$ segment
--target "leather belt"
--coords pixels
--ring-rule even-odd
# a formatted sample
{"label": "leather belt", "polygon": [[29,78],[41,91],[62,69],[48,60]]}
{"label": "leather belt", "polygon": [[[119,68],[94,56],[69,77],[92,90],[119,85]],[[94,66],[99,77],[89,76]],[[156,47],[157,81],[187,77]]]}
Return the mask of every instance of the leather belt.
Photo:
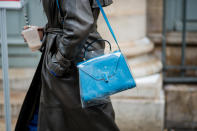
{"label": "leather belt", "polygon": [[58,34],[63,34],[63,29],[59,28],[50,27],[46,28],[45,32],[49,33]]}
{"label": "leather belt", "polygon": [[40,49],[41,52],[44,52],[46,43],[45,40],[46,42],[46,37],[48,33],[59,35],[57,34],[63,34],[63,29],[59,28],[55,28],[46,26],[44,29],[44,35],[42,41],[42,45]]}

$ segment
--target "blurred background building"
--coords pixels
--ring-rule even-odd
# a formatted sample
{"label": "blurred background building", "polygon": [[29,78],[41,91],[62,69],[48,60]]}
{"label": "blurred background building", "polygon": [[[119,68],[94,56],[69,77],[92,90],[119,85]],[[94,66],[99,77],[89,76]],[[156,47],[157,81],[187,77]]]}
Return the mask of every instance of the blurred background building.
{"label": "blurred background building", "polygon": [[[193,131],[197,130],[197,98],[197,69],[197,0],[114,0],[113,4],[105,9],[119,41],[121,47],[127,58],[133,74],[136,79],[137,84],[137,88],[117,94],[112,96],[112,100],[116,115],[116,119],[121,131],[161,131],[165,130],[186,131]],[[11,108],[12,114],[13,128],[23,100],[30,83],[40,56],[40,52],[32,53],[23,40],[20,34],[24,25],[28,22],[32,25],[44,26],[46,23],[46,19],[40,0],[27,0],[24,8],[17,10],[7,10],[7,22],[9,54],[9,71],[11,94]],[[115,44],[101,15],[99,21],[99,31],[104,39],[109,39],[115,48]],[[1,83],[0,88],[0,130],[4,131],[3,91]],[[2,84],[2,75],[0,75],[0,81]]]}

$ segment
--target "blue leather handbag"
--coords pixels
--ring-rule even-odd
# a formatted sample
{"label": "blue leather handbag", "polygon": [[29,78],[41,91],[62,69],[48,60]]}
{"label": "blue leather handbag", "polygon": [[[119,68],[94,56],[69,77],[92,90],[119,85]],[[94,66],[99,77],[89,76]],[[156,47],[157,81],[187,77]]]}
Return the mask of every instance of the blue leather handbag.
{"label": "blue leather handbag", "polygon": [[[137,85],[136,84],[132,75],[130,69],[124,56],[121,51],[115,36],[109,22],[105,13],[99,1],[100,0],[96,0],[102,14],[114,39],[119,49],[118,51],[115,51],[111,53],[95,57],[77,64],[77,65],[79,72],[80,92],[82,104],[82,107],[84,107],[84,103],[87,103],[96,100],[100,98],[104,98],[110,95],[129,89],[133,88]],[[111,46],[110,44],[110,48],[111,50]],[[92,44],[95,42],[91,43]]]}

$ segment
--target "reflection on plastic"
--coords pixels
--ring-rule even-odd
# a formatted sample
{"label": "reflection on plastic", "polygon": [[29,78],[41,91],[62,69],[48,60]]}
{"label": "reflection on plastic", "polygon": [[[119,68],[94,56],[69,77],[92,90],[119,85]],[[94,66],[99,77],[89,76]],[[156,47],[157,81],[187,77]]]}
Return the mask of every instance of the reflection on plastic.
{"label": "reflection on plastic", "polygon": [[98,50],[94,50],[86,52],[84,57],[86,60],[100,56],[104,54],[104,49],[100,49]]}
{"label": "reflection on plastic", "polygon": [[115,51],[115,52],[108,54],[99,56],[80,63],[78,65],[80,81],[80,91],[82,106],[83,108],[89,106],[88,102],[89,102],[91,107],[92,103],[97,104],[101,104],[106,102],[110,99],[106,98],[110,95],[132,88],[136,86],[136,84],[132,76],[124,56],[123,55],[120,51]]}

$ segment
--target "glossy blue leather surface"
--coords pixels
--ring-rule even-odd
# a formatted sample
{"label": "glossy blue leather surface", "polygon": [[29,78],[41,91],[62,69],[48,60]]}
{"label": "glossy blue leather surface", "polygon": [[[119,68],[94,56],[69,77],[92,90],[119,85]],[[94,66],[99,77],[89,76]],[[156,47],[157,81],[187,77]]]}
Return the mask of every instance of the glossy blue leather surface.
{"label": "glossy blue leather surface", "polygon": [[115,51],[115,52],[97,57],[91,59],[80,63],[77,66],[79,70],[80,83],[80,87],[81,99],[86,102],[99,98],[101,98],[122,91],[135,87],[136,85],[126,61],[124,56],[123,55],[120,51]]}

